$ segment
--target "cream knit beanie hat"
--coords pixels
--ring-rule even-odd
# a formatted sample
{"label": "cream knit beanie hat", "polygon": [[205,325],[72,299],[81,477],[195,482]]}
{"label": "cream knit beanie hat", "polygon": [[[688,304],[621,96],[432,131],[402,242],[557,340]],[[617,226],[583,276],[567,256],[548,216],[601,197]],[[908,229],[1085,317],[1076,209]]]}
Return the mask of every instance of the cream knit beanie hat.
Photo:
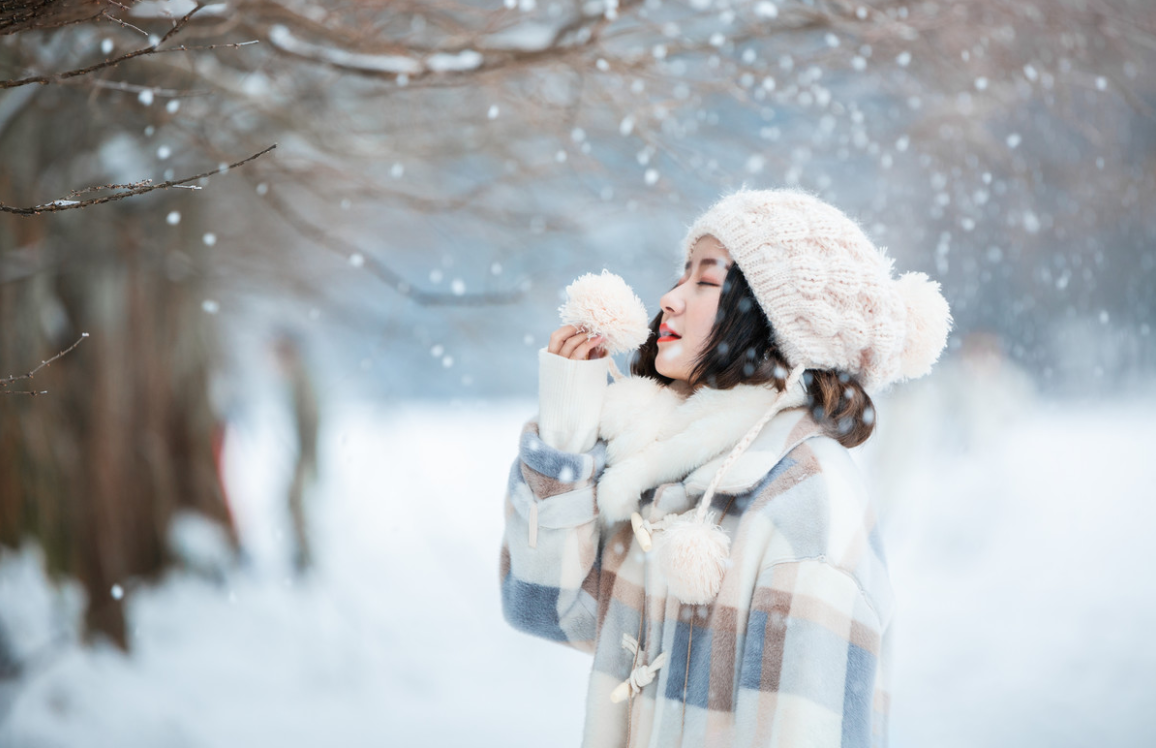
{"label": "cream knit beanie hat", "polygon": [[749,190],[744,187],[720,199],[691,225],[683,244],[684,261],[699,238],[709,234],[721,242],[741,269],[773,329],[776,344],[790,366],[785,386],[765,413],[732,450],[717,471],[692,516],[667,517],[660,525],[652,525],[636,513],[631,520],[644,548],[649,545],[652,530],[664,530],[654,540],[670,593],[686,603],[705,604],[716,596],[728,562],[729,538],[708,513],[713,496],[722,478],[770,419],[789,402],[806,369],[834,370],[852,375],[869,391],[881,390],[894,382],[926,375],[944,348],[952,319],[939,285],[922,273],[908,273],[892,279],[892,262],[848,216],[818,198],[800,190]]}
{"label": "cream knit beanie hat", "polygon": [[724,245],[740,268],[773,328],[777,345],[791,368],[832,369],[852,375],[871,393],[895,382],[928,374],[945,345],[952,318],[938,285],[922,273],[908,273],[892,279],[893,260],[869,240],[857,224],[837,209],[803,190],[750,190],[743,188],[720,199],[692,224],[684,240],[683,255],[688,259],[691,248],[703,235],[712,235]]}

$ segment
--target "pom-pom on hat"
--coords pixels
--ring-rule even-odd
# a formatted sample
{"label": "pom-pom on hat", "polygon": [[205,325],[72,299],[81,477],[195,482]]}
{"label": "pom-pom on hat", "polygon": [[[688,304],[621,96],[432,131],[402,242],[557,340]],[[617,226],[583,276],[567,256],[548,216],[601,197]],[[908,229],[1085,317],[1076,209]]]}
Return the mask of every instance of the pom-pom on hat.
{"label": "pom-pom on hat", "polygon": [[737,262],[774,331],[776,344],[792,369],[829,369],[852,374],[869,392],[881,390],[893,383],[927,374],[944,348],[951,323],[950,312],[937,284],[922,273],[908,273],[897,279],[892,278],[893,260],[876,247],[853,220],[813,195],[797,189],[753,190],[744,188],[721,198],[692,224],[683,242],[684,262],[694,244],[705,234],[715,237]]}

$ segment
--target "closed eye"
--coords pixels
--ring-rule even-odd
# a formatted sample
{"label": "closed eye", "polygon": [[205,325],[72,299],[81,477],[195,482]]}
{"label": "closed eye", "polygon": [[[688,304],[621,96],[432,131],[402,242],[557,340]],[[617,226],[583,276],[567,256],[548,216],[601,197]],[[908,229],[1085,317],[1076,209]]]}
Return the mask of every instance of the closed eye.
{"label": "closed eye", "polygon": [[696,285],[703,286],[709,286],[718,287],[718,284],[711,283],[703,281],[699,281]]}

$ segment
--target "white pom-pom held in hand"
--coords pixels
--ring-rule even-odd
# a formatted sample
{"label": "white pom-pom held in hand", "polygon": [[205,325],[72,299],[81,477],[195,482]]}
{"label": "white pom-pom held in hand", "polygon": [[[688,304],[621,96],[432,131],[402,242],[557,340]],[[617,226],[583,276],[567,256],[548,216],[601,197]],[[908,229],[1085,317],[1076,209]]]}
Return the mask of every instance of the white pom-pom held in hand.
{"label": "white pom-pom held in hand", "polygon": [[567,301],[558,308],[562,322],[586,331],[590,336],[599,335],[604,337],[603,347],[611,355],[635,350],[650,337],[647,311],[639,298],[620,276],[603,269],[600,275],[590,273],[580,276],[566,288]]}

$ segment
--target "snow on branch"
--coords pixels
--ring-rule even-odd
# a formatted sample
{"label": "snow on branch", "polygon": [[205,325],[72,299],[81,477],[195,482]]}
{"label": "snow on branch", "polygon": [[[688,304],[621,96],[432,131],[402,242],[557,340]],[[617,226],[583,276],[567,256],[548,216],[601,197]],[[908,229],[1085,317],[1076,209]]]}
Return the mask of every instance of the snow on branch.
{"label": "snow on branch", "polygon": [[7,387],[15,381],[31,380],[37,372],[59,359],[77,347],[89,334],[85,331],[72,345],[50,358],[41,362],[36,368],[23,375],[12,375],[0,380],[0,395],[22,394],[32,396],[47,394],[47,390],[40,391],[30,390],[8,390]]}
{"label": "snow on branch", "polygon": [[396,74],[416,74],[422,72],[424,68],[420,62],[412,58],[400,55],[372,54],[355,52],[338,48],[327,47],[299,40],[285,25],[277,24],[269,28],[268,37],[273,46],[285,53],[331,65],[340,68],[368,72],[380,72]]}
{"label": "snow on branch", "polygon": [[427,73],[454,72],[464,72],[480,68],[483,62],[483,56],[474,50],[468,49],[453,53],[434,53],[422,60],[402,55],[364,53],[310,43],[299,39],[285,25],[277,24],[270,27],[268,34],[269,41],[279,50],[288,54],[339,68],[358,72],[383,73],[414,76]]}
{"label": "snow on branch", "polygon": [[155,185],[148,179],[129,184],[112,184],[75,190],[69,196],[74,197],[87,192],[110,189],[122,191],[98,198],[80,201],[67,199],[56,200],[45,204],[24,208],[18,208],[0,203],[0,211],[24,216],[37,215],[44,213],[87,207],[92,205],[111,202],[161,189],[181,188],[188,189],[200,189],[200,186],[188,186],[188,183],[219,174],[248,163],[268,153],[278,146],[273,144],[263,150],[237,162],[213,170],[176,180],[169,180]]}
{"label": "snow on branch", "polygon": [[[390,53],[351,49],[360,43],[358,39],[334,29],[323,29],[329,43],[321,44],[304,40],[295,31],[306,29],[308,34],[323,31],[308,19],[281,8],[278,15],[280,22],[269,27],[264,35],[278,52],[310,62],[366,75],[396,75],[403,84],[415,79],[440,75],[486,72],[514,65],[549,59],[560,59],[597,43],[600,30],[620,14],[642,4],[642,0],[623,0],[612,4],[613,13],[603,10],[601,4],[595,3],[596,8],[584,8],[570,20],[560,25],[531,22],[495,31],[478,30],[464,43],[458,40],[445,47],[407,44]],[[261,33],[259,24],[251,30]]]}

